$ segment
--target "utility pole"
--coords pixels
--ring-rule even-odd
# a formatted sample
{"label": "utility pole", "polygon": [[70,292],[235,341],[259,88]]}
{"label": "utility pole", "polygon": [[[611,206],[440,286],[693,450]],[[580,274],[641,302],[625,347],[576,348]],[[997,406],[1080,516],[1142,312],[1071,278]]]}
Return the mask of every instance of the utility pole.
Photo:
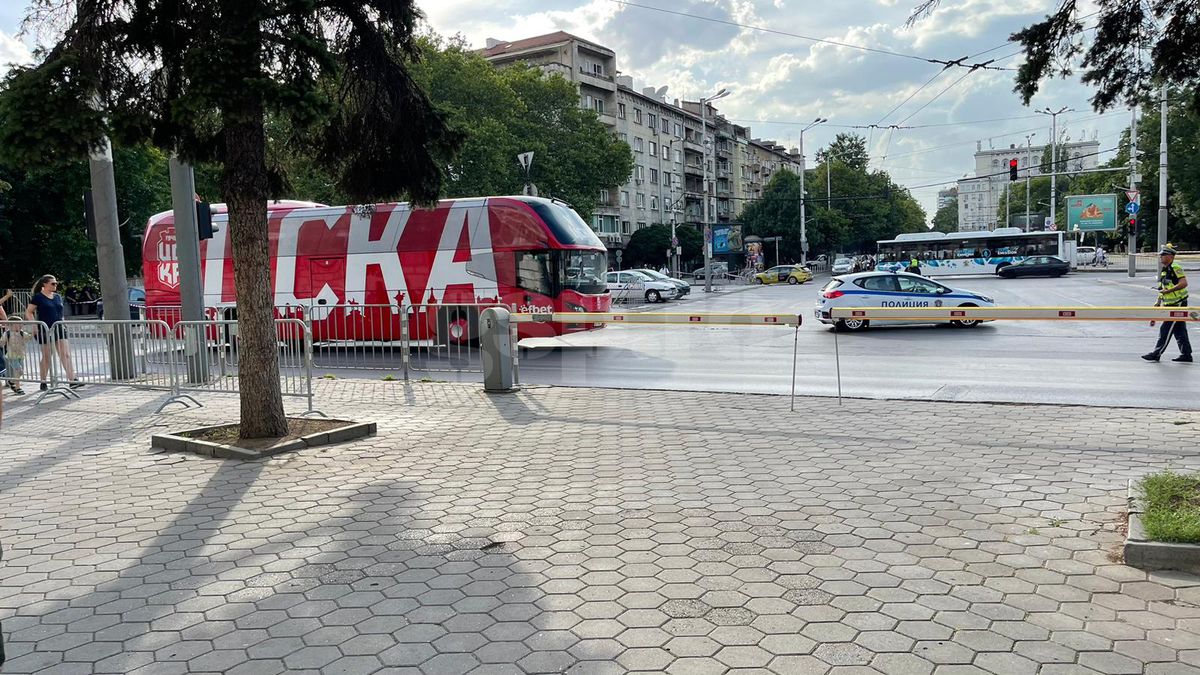
{"label": "utility pole", "polygon": [[[100,146],[91,153],[89,159],[90,179],[95,222],[95,242],[102,297],[105,301],[105,319],[110,320],[125,321],[130,319],[128,290],[125,272],[125,259],[120,234],[111,143],[104,137]],[[135,378],[136,372],[131,335],[127,323],[123,330],[115,330],[108,345],[112,379],[121,380]]]}
{"label": "utility pole", "polygon": [[1056,218],[1057,182],[1058,167],[1057,148],[1057,116],[1067,112],[1074,112],[1074,110],[1065,106],[1054,112],[1048,108],[1036,112],[1051,116],[1052,120],[1051,151],[1051,187],[1050,210],[1050,219],[1057,229],[1059,224]]}
{"label": "utility pole", "polygon": [[801,192],[800,199],[801,243],[802,255],[801,264],[806,264],[809,246],[807,238],[806,225],[806,196],[805,185],[806,165],[804,145],[804,132],[817,125],[828,121],[827,119],[819,117],[800,131],[799,145],[800,161],[800,188]]}
{"label": "utility pole", "polygon": [[[1138,173],[1137,128],[1137,107],[1136,102],[1131,109],[1130,142],[1130,180],[1129,184],[1132,192],[1136,193],[1138,189],[1138,183],[1139,177]],[[1131,226],[1128,231],[1127,242],[1127,273],[1130,278],[1136,277],[1136,255],[1137,243],[1136,226]],[[1134,222],[1138,222],[1141,216],[1134,213]]]}
{"label": "utility pole", "polygon": [[[729,92],[727,88],[723,88],[714,95],[700,99],[702,130],[702,163],[703,221],[702,225],[704,242],[705,292],[712,292],[712,245],[713,235],[710,222],[709,203],[708,158],[708,135],[706,113],[707,106],[712,101],[728,96]],[[713,141],[715,145],[715,134]]]}
{"label": "utility pole", "polygon": [[1159,200],[1157,230],[1157,244],[1159,251],[1166,245],[1168,238],[1167,233],[1168,217],[1168,87],[1165,81],[1161,87],[1160,100],[1160,152],[1159,175]]}
{"label": "utility pole", "polygon": [[1031,138],[1037,134],[1032,132],[1026,136],[1027,153],[1026,160],[1026,179],[1025,183],[1026,191],[1026,197],[1025,232],[1030,232],[1030,227],[1029,223],[1031,212],[1030,206],[1031,178],[1031,174],[1033,167],[1031,161]]}
{"label": "utility pole", "polygon": [[[194,176],[191,166],[172,156],[169,161],[169,167],[181,304],[181,317],[184,322],[204,321],[203,297]],[[184,352],[186,356],[188,383],[205,383],[208,379],[207,350],[203,325],[190,325],[184,335]]]}

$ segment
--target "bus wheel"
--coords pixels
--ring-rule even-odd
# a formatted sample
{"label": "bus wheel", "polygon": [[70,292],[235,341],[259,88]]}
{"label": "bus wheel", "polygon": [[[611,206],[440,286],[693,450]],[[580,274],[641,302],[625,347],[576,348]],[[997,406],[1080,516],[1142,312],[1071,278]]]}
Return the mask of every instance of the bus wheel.
{"label": "bus wheel", "polygon": [[846,332],[856,332],[864,330],[869,327],[869,320],[861,319],[844,319],[838,321],[835,325],[835,330]]}
{"label": "bus wheel", "polygon": [[[959,321],[952,321],[950,325],[961,328],[974,328],[980,325],[981,321],[976,319],[966,319]],[[961,307],[977,307],[977,305],[968,303],[958,306]]]}

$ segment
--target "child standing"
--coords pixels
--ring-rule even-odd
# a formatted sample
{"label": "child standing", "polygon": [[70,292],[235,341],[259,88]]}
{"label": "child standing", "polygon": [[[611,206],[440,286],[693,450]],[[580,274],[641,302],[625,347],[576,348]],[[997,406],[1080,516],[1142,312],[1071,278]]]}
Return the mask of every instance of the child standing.
{"label": "child standing", "polygon": [[9,326],[4,329],[3,334],[0,338],[0,345],[5,351],[7,386],[16,394],[21,395],[25,393],[20,386],[20,379],[24,373],[24,362],[27,342],[31,335],[23,329],[23,325],[19,317],[11,317],[8,322]]}

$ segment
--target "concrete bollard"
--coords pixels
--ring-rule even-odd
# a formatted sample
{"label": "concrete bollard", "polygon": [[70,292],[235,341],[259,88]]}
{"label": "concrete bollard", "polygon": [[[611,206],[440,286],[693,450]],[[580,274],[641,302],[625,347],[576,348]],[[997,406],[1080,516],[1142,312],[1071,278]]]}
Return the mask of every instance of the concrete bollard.
{"label": "concrete bollard", "polygon": [[482,361],[484,376],[484,393],[508,393],[516,390],[513,383],[513,363],[512,344],[510,336],[510,311],[501,307],[492,307],[481,311],[479,324]]}

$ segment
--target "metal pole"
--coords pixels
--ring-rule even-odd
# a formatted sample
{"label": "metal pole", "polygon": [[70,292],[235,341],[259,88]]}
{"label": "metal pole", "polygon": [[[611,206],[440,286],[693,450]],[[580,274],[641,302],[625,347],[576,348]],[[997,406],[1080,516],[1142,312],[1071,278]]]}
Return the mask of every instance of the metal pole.
{"label": "metal pole", "polygon": [[[130,320],[128,292],[125,270],[125,259],[120,233],[111,145],[105,137],[100,147],[93,151],[89,158],[90,181],[95,218],[96,251],[100,278],[101,294],[105,301],[105,318],[111,320]],[[130,379],[136,375],[136,365],[131,340],[114,339],[108,344],[113,379]]]}
{"label": "metal pole", "polygon": [[1011,182],[1004,188],[1005,192],[1006,212],[1006,218],[1004,227],[1009,227],[1011,224],[1011,187],[1012,183]]}
{"label": "metal pole", "polygon": [[711,264],[712,242],[712,234],[709,217],[708,174],[707,168],[708,158],[708,140],[706,116],[707,99],[701,97],[702,145],[702,198],[703,202],[702,209],[702,227],[704,251],[705,281],[705,292],[709,294],[712,290],[712,273]]}
{"label": "metal pole", "polygon": [[836,374],[837,380],[838,402],[840,406],[842,402],[842,383],[840,369],[840,354],[838,338],[838,329],[835,321],[834,330],[835,358]]}
{"label": "metal pole", "polygon": [[1167,243],[1168,209],[1168,105],[1167,101],[1168,89],[1165,82],[1161,87],[1160,100],[1160,152],[1159,175],[1159,201],[1157,231],[1157,245],[1160,251]]}
{"label": "metal pole", "polygon": [[1057,171],[1057,127],[1056,125],[1058,112],[1051,114],[1052,120],[1051,153],[1050,164],[1051,178],[1050,201],[1050,220],[1054,225],[1057,230],[1056,211],[1056,193]]}
{"label": "metal pole", "polygon": [[1031,141],[1032,135],[1027,135],[1026,178],[1026,195],[1025,232],[1029,232],[1030,228],[1029,221],[1030,221],[1031,175],[1032,170],[1031,155]]}
{"label": "metal pole", "polygon": [[801,321],[799,316],[794,332],[793,364],[791,384],[790,411],[794,413],[797,368],[798,352],[798,338]]}
{"label": "metal pole", "polygon": [[[191,166],[172,156],[169,161],[169,165],[181,304],[181,316],[183,322],[199,322],[205,319],[204,313],[198,231],[197,227],[194,177]],[[187,362],[188,383],[205,383],[208,379],[207,350],[205,346],[206,338],[202,324],[185,324],[184,345]]]}
{"label": "metal pole", "polygon": [[806,229],[806,204],[805,185],[806,163],[804,153],[804,129],[800,131],[799,143],[800,161],[800,201],[801,247],[801,264],[807,264],[807,257],[808,243]]}
{"label": "metal pole", "polygon": [[[1130,186],[1135,192],[1138,188],[1137,135],[1137,105],[1135,104],[1131,109],[1130,144]],[[1136,254],[1137,242],[1136,231],[1135,227],[1130,227],[1127,238],[1127,272],[1129,277],[1136,277]],[[1140,219],[1140,213],[1134,217]]]}

